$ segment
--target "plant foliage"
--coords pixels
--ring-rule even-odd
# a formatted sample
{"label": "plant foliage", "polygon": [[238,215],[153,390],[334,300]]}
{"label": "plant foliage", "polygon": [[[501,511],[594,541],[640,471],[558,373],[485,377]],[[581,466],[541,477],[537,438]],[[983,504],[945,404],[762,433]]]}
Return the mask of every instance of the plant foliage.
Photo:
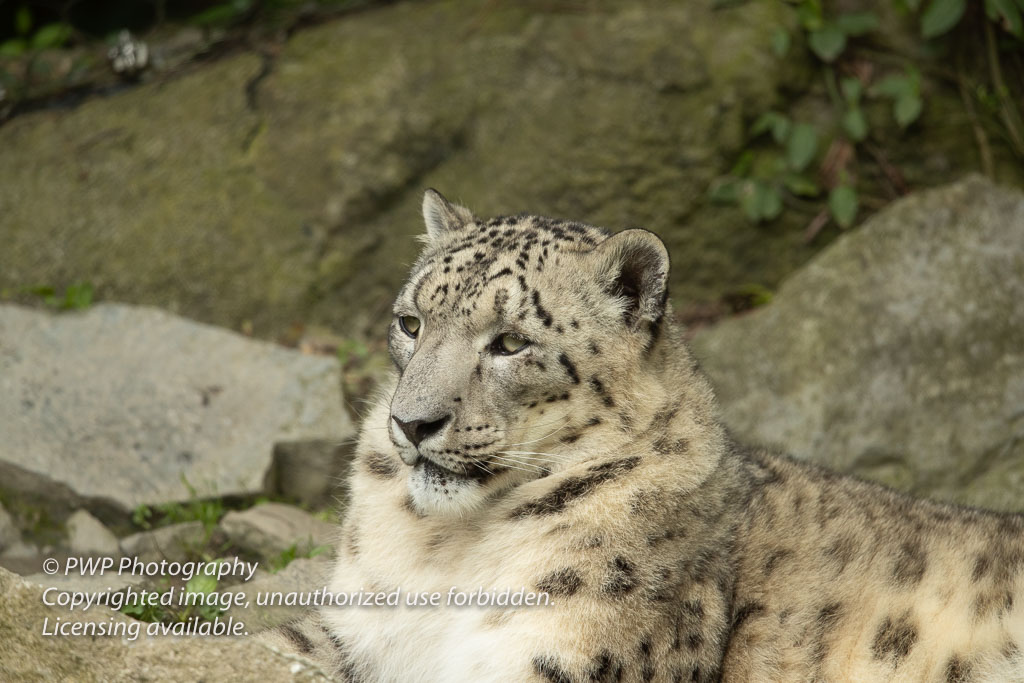
{"label": "plant foliage", "polygon": [[[910,60],[877,78],[841,68],[851,47],[880,29],[881,21],[876,12],[864,11],[832,13],[822,0],[793,0],[799,28],[795,36],[780,27],[771,36],[772,51],[781,58],[802,41],[820,64],[832,99],[834,119],[830,121],[797,121],[778,111],[767,111],[756,118],[749,130],[748,145],[729,174],[712,183],[708,196],[712,202],[738,205],[753,222],[770,221],[778,217],[790,202],[824,202],[823,213],[842,229],[854,224],[861,205],[856,178],[845,166],[826,172],[827,155],[838,141],[851,149],[868,144],[873,132],[865,108],[871,102],[888,103],[892,124],[900,131],[913,127],[925,111],[926,101],[920,69]],[[891,2],[895,10],[917,22],[921,36],[927,41],[942,41],[957,30],[970,31],[973,26],[966,19],[973,10],[967,0],[881,0]],[[1024,0],[984,0],[984,19],[1005,32],[1018,50],[1024,47]],[[996,81],[994,89],[978,86],[977,98],[990,109],[1002,109],[1009,127],[1021,120],[1005,87]],[[1016,143],[1022,136],[1020,131],[1010,130],[1008,137]],[[1024,141],[1020,141],[1018,153],[1024,155]],[[989,33],[990,55],[995,53]],[[998,61],[992,73],[999,75]]]}

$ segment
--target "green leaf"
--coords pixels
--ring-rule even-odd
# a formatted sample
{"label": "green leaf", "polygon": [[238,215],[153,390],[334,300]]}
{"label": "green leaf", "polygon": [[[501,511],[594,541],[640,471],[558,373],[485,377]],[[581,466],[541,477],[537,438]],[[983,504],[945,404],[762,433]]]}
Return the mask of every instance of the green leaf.
{"label": "green leaf", "polygon": [[186,584],[186,592],[208,594],[216,590],[218,582],[216,576],[204,574],[195,574]]}
{"label": "green leaf", "polygon": [[708,195],[710,202],[717,204],[736,204],[739,200],[740,187],[742,183],[739,179],[732,177],[729,177],[715,182],[709,187]]}
{"label": "green leaf", "polygon": [[835,220],[842,228],[846,228],[853,224],[856,217],[859,202],[857,194],[854,188],[848,185],[839,185],[830,192],[828,200],[828,204],[830,212]]}
{"label": "green leaf", "polygon": [[761,196],[760,200],[761,212],[762,217],[767,220],[772,220],[779,216],[782,210],[782,199],[780,191],[776,187],[765,184],[761,184]]}
{"label": "green leaf", "polygon": [[52,23],[40,28],[32,38],[32,49],[44,49],[60,47],[68,41],[72,34],[72,29],[70,25],[62,23]]}
{"label": "green leaf", "polygon": [[846,44],[846,35],[833,24],[827,24],[821,29],[811,32],[809,36],[809,45],[813,52],[823,61],[830,62],[841,54]]}
{"label": "green leaf", "polygon": [[786,152],[787,160],[790,168],[797,171],[801,171],[805,169],[814,157],[817,147],[817,131],[814,126],[804,123],[795,124],[788,139]]}
{"label": "green leaf", "polygon": [[762,285],[755,283],[749,283],[738,288],[736,294],[749,298],[751,307],[756,307],[769,304],[773,299],[774,295],[772,291]]}
{"label": "green leaf", "polygon": [[16,38],[0,43],[0,57],[18,57],[24,54],[28,49],[28,43],[24,39]]}
{"label": "green leaf", "polygon": [[859,107],[855,107],[846,111],[842,118],[841,122],[843,129],[852,140],[856,142],[861,142],[867,137],[868,131],[868,125],[865,117],[862,111]]}
{"label": "green leaf", "polygon": [[879,24],[879,19],[875,13],[868,11],[862,12],[853,12],[840,15],[836,18],[835,22],[838,29],[848,36],[860,36],[870,32],[878,28]]}
{"label": "green leaf", "polygon": [[149,520],[152,516],[152,509],[144,503],[138,505],[133,511],[132,518],[132,522],[137,526],[144,529],[150,529],[152,525]]}
{"label": "green leaf", "polygon": [[921,33],[924,38],[934,38],[946,33],[954,27],[961,19],[966,9],[966,0],[932,0],[922,15],[921,20]]}
{"label": "green leaf", "polygon": [[821,192],[821,188],[809,177],[799,174],[788,174],[784,180],[785,185],[788,190],[796,196],[805,197],[817,197]]}
{"label": "green leaf", "polygon": [[840,87],[844,97],[849,104],[854,105],[858,104],[862,95],[863,87],[859,79],[851,77],[841,79]]}
{"label": "green leaf", "polygon": [[820,29],[823,25],[823,11],[819,0],[805,0],[799,4],[797,12],[801,26],[807,31],[814,31]]}
{"label": "green leaf", "polygon": [[26,36],[29,32],[31,30],[33,21],[30,9],[26,6],[23,5],[16,11],[14,19],[15,29],[16,33],[21,36]]}
{"label": "green leaf", "polygon": [[885,96],[895,99],[910,94],[914,94],[915,90],[914,84],[908,76],[904,74],[894,74],[886,77],[872,86],[870,89],[871,94],[877,96]]}
{"label": "green leaf", "polygon": [[923,102],[919,95],[913,94],[908,94],[898,98],[895,103],[894,108],[894,115],[897,122],[901,127],[905,128],[916,120],[919,116],[923,107]]}
{"label": "green leaf", "polygon": [[778,120],[775,121],[772,127],[772,136],[774,141],[778,144],[782,145],[789,135],[791,128],[791,123],[789,119],[781,115]]}
{"label": "green leaf", "polygon": [[297,558],[298,554],[297,544],[293,544],[280,552],[277,556],[270,558],[269,566],[271,573],[276,573],[285,568],[289,564]]}
{"label": "green leaf", "polygon": [[229,4],[222,4],[211,7],[191,17],[189,21],[194,24],[200,26],[210,26],[227,24],[234,20],[238,14],[236,10]]}
{"label": "green leaf", "polygon": [[[1014,0],[986,0],[986,10],[992,20],[1002,19],[1002,23],[1008,32],[1019,38],[1024,38],[1024,23],[1022,20],[1020,10],[1014,2]],[[1024,0],[1017,0],[1023,4]]]}
{"label": "green leaf", "polygon": [[64,298],[60,305],[61,310],[79,310],[87,308],[92,304],[93,296],[93,287],[88,283],[77,283],[68,286],[65,291]]}
{"label": "green leaf", "polygon": [[750,220],[757,222],[774,219],[781,213],[782,207],[781,194],[776,187],[760,181],[748,181],[743,189],[741,200],[741,205],[745,213]]}
{"label": "green leaf", "polygon": [[772,48],[775,55],[780,58],[785,56],[789,51],[791,44],[791,38],[789,33],[783,28],[779,28],[773,33],[772,40]]}
{"label": "green leaf", "polygon": [[783,115],[776,112],[769,111],[761,114],[750,127],[750,134],[753,136],[757,136],[771,129],[775,120]]}
{"label": "green leaf", "polygon": [[760,221],[760,209],[758,203],[758,181],[748,180],[741,185],[738,197],[740,205],[748,219],[754,222]]}
{"label": "green leaf", "polygon": [[203,26],[226,25],[231,23],[242,17],[251,8],[253,0],[231,0],[231,2],[215,5],[200,13],[191,17],[190,21],[194,24]]}
{"label": "green leaf", "polygon": [[755,136],[759,135],[771,129],[772,136],[776,143],[781,144],[785,141],[790,131],[791,123],[789,119],[784,115],[777,112],[768,111],[761,115],[751,127],[751,134]]}

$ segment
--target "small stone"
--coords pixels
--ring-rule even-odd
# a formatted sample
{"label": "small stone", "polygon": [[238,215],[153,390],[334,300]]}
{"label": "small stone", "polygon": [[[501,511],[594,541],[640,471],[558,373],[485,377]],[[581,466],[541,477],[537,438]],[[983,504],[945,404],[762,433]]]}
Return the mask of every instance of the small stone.
{"label": "small stone", "polygon": [[289,550],[294,546],[300,553],[321,546],[330,546],[336,537],[337,527],[322,521],[295,507],[278,503],[264,503],[243,511],[231,511],[220,521],[220,527],[230,540],[239,546],[269,559]]}
{"label": "small stone", "polygon": [[118,35],[116,44],[108,50],[108,60],[114,72],[126,78],[135,78],[149,67],[149,48],[145,42],[136,38],[127,30],[122,30]]}
{"label": "small stone", "polygon": [[174,560],[183,560],[204,546],[209,537],[202,523],[197,521],[192,521],[168,526],[148,531],[141,532],[122,538],[120,542],[121,553],[125,556],[138,558],[143,561],[151,561],[163,559]]}
{"label": "small stone", "polygon": [[69,538],[68,545],[73,552],[84,554],[95,554],[107,556],[115,556],[120,554],[120,547],[117,537],[97,519],[87,511],[83,509],[79,509],[70,516],[66,523]]}
{"label": "small stone", "polygon": [[6,567],[9,560],[32,560],[33,562],[38,559],[44,554],[43,550],[36,546],[22,540],[18,540],[9,546],[0,554],[0,558],[3,558]]}

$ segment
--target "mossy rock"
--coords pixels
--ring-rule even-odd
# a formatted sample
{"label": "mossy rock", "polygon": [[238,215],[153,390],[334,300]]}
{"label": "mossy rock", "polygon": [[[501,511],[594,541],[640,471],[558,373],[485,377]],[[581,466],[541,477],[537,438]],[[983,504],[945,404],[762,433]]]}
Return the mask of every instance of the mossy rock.
{"label": "mossy rock", "polygon": [[569,13],[512,3],[483,6],[451,2],[400,3],[301,31],[291,38],[264,75],[262,59],[249,54],[228,58],[166,82],[152,83],[66,111],[53,110],[18,117],[0,129],[0,200],[5,246],[0,256],[0,296],[26,301],[25,287],[91,282],[99,299],[153,304],[200,320],[251,329],[259,336],[283,336],[295,323],[325,323],[348,334],[378,334],[376,327],[416,250],[422,188],[435,185],[485,215],[526,210],[582,219],[616,228],[640,224],[666,235],[677,260],[676,292],[684,297],[715,298],[738,282],[773,282],[812,254],[793,229],[762,229],[742,221],[736,212],[703,213],[707,184],[731,165],[749,119],[775,102],[780,82],[793,79],[794,64],[775,59],[769,46],[772,27],[794,25],[791,9],[767,0],[719,10],[710,0],[694,3],[590,3],[585,11]]}
{"label": "mossy rock", "polygon": [[[578,219],[610,227],[643,226],[664,236],[674,260],[672,291],[676,301],[713,301],[752,284],[773,288],[838,234],[831,227],[808,246],[802,234],[820,206],[789,207],[778,220],[757,226],[736,209],[709,205],[707,187],[734,165],[753,119],[768,109],[790,110],[794,93],[811,93],[790,113],[835,118],[812,60],[798,39],[785,58],[774,55],[771,36],[780,28],[799,35],[794,7],[773,0],[622,3],[600,0],[566,11],[547,3],[471,3],[433,0],[382,5],[294,33],[272,58],[241,54],[80,106],[22,115],[0,129],[0,211],[5,248],[0,253],[0,298],[32,301],[26,287],[91,282],[98,298],[157,305],[188,317],[283,339],[304,324],[326,325],[350,337],[380,337],[380,321],[418,248],[422,189],[433,185],[483,215],[528,211]],[[881,140],[912,186],[937,184],[978,163],[965,113],[956,110],[956,94],[926,79],[928,97],[923,118],[897,140]],[[876,178],[864,177],[865,188],[877,196]]]}

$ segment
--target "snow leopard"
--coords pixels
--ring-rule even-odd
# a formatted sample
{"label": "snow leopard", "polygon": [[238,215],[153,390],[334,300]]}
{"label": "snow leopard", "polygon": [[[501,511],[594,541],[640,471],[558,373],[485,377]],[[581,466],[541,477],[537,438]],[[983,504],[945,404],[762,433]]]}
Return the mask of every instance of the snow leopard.
{"label": "snow leopard", "polygon": [[[428,189],[423,200],[424,248],[394,303],[387,343],[395,371],[363,423],[349,484],[351,490],[328,591],[340,595],[404,596],[394,603],[323,607],[300,622],[280,626],[271,637],[350,681],[519,681],[579,683],[595,681],[936,681],[1024,681],[1024,517],[915,499],[896,491],[733,441],[723,424],[710,386],[673,321],[668,294],[670,256],[659,237],[640,228],[611,232],[583,223],[526,214],[483,219]],[[537,602],[499,603],[500,592],[537,597]],[[450,603],[451,594],[477,592],[472,606]]]}

